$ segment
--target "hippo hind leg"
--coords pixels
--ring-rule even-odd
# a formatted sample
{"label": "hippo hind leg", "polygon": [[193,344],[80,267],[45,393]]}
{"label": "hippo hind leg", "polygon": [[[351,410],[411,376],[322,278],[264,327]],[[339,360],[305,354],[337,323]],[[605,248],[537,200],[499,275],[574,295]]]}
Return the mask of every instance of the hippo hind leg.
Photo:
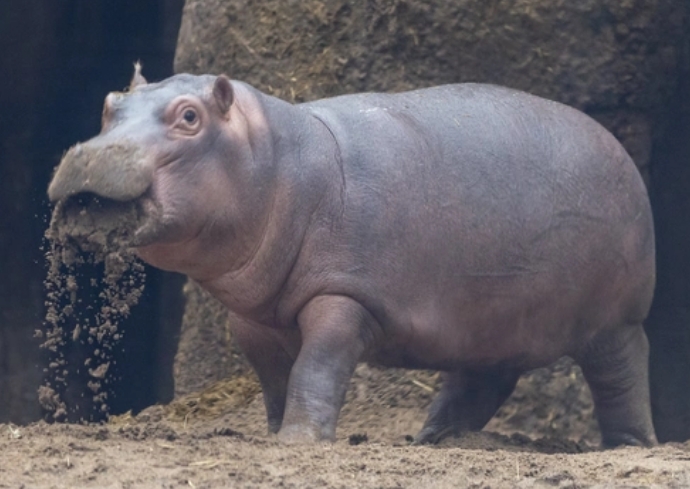
{"label": "hippo hind leg", "polygon": [[415,443],[419,444],[432,443],[437,443],[445,437],[469,431],[478,431],[482,429],[513,391],[520,375],[512,370],[500,368],[495,369],[478,371],[464,369],[445,374],[444,384],[439,394],[432,404],[426,421],[422,429],[415,437]]}
{"label": "hippo hind leg", "polygon": [[650,403],[648,372],[648,361],[649,345],[642,325],[621,327],[614,331],[609,331],[592,341],[585,351],[577,360],[590,387],[594,401],[595,409],[602,435],[602,441],[605,446],[630,445],[642,445],[649,446],[657,443],[652,422]]}

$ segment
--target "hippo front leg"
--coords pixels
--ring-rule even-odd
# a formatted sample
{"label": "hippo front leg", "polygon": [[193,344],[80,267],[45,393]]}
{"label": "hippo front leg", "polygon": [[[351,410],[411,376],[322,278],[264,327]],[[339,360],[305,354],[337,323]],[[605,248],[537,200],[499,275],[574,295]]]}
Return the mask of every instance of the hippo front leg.
{"label": "hippo front leg", "polygon": [[311,300],[298,315],[298,322],[302,337],[302,347],[293,367],[289,380],[286,406],[282,426],[278,434],[280,440],[287,443],[310,442],[322,440],[334,440],[336,425],[350,379],[358,362],[373,341],[371,333],[374,320],[362,306],[350,298],[341,296],[320,296]]}

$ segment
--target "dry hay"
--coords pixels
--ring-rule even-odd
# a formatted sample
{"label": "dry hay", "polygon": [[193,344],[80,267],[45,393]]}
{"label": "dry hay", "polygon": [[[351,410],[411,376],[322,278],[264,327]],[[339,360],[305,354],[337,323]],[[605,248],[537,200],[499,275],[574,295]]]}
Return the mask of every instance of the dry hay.
{"label": "dry hay", "polygon": [[108,424],[114,426],[125,426],[143,423],[163,421],[186,424],[192,421],[203,421],[215,419],[249,405],[261,393],[261,388],[257,378],[252,372],[246,375],[240,375],[211,384],[201,391],[185,395],[177,398],[167,405],[158,405],[150,407],[135,416],[129,411],[123,414],[109,417]]}

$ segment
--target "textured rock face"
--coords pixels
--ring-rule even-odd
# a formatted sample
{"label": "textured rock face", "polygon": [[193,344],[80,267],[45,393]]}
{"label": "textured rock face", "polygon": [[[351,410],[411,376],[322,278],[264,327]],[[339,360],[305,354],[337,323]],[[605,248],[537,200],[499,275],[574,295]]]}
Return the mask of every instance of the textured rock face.
{"label": "textured rock face", "polygon": [[224,73],[285,99],[301,101],[339,94],[366,91],[396,91],[446,83],[480,81],[505,85],[557,100],[598,115],[627,145],[640,167],[645,167],[649,159],[650,121],[646,115],[667,103],[676,88],[677,49],[682,32],[682,2],[675,0],[581,0],[469,0],[453,2],[442,0],[373,0],[363,1],[325,0],[279,1],[221,0],[187,0],[176,55],[176,71]]}
{"label": "textured rock face", "polygon": [[673,91],[675,80],[656,75],[675,70],[675,51],[681,28],[680,2],[669,0],[636,1],[604,0],[468,0],[462,1],[372,0],[360,2],[339,0],[270,1],[254,2],[247,0],[187,0],[176,59],[176,71],[208,72],[223,71],[282,97],[303,100],[349,92],[371,90],[390,91],[458,81],[487,81],[519,88],[582,108],[617,108],[625,106],[644,110],[659,104]]}
{"label": "textured rock face", "polygon": [[[672,135],[674,109],[684,88],[680,81],[689,64],[686,54],[688,7],[683,0],[468,0],[454,2],[443,0],[263,0],[186,0],[175,63],[177,72],[225,73],[288,101],[305,101],[326,96],[363,91],[396,91],[454,82],[487,82],[510,86],[575,106],[596,118],[622,141],[648,182],[656,165],[667,173],[678,172],[690,155],[676,151],[673,161],[656,162]],[[665,400],[680,390],[690,391],[690,384],[662,368],[652,368],[652,391]],[[683,299],[672,300],[672,307],[690,307],[690,297],[681,293],[689,282],[669,268],[660,271],[660,281],[672,283],[663,294]],[[660,260],[690,261],[670,239],[678,234],[670,231],[657,235],[665,254]],[[682,431],[677,423],[664,431],[690,438],[690,418]],[[187,369],[181,363],[188,345],[182,340],[176,373]],[[673,409],[690,412],[690,395],[683,401]],[[690,343],[674,345],[680,358],[690,347]],[[673,330],[690,330],[690,324],[674,323]],[[669,218],[668,229],[677,229],[679,219]],[[652,342],[652,347],[669,348],[669,342]],[[664,417],[663,406],[655,411],[657,420]],[[187,321],[183,331],[197,326]],[[663,337],[664,325],[654,327]],[[662,212],[679,212],[666,206]],[[654,351],[653,359],[666,356]],[[682,185],[675,183],[677,196]],[[656,180],[664,185],[668,177]],[[225,328],[223,320],[215,327]],[[183,390],[202,387],[197,384]],[[683,208],[690,213],[690,203]]]}

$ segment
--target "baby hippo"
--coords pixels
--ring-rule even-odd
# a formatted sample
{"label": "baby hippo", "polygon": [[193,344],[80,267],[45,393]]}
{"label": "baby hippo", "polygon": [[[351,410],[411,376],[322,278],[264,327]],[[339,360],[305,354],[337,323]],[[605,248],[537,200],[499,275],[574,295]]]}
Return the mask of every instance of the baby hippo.
{"label": "baby hippo", "polygon": [[223,76],[178,75],[158,83],[147,83],[138,70],[127,93],[110,93],[105,101],[101,134],[69,150],[58,168],[48,190],[52,202],[94,194],[104,201],[135,202],[144,216],[132,239],[140,257],[154,266],[187,274],[222,302],[231,313],[233,334],[258,374],[263,390],[269,429],[286,442],[332,440],[348,384],[358,362],[445,371],[445,382],[416,441],[435,442],[447,435],[481,429],[510,394],[520,374],[568,355],[577,361],[590,385],[605,445],[653,445],[656,441],[650,414],[647,341],[642,325],[651,304],[655,279],[653,222],[646,190],[632,160],[613,136],[589,117],[567,106],[506,88],[480,84],[449,85],[397,94],[360,93],[293,105]]}

